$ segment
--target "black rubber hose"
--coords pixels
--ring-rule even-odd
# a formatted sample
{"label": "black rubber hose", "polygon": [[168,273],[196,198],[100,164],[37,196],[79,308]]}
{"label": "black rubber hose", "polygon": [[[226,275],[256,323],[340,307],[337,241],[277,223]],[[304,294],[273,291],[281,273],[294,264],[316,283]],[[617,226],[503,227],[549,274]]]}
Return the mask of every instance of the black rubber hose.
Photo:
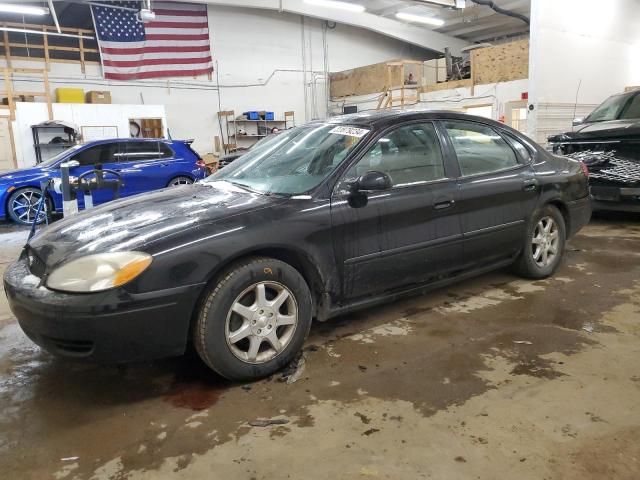
{"label": "black rubber hose", "polygon": [[495,12],[518,19],[524,22],[528,25],[530,25],[530,19],[526,16],[503,8],[497,5],[491,0],[470,0],[477,4],[487,6],[494,10]]}

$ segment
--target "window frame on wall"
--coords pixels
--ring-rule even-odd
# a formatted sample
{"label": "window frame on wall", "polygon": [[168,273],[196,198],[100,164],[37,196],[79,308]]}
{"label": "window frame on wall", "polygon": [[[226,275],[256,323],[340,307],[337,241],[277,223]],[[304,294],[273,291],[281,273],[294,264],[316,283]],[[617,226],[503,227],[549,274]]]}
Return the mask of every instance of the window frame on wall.
{"label": "window frame on wall", "polygon": [[[528,102],[525,100],[521,100],[517,101],[505,102],[505,123],[512,128],[513,128],[523,134],[527,134],[527,129],[528,115],[525,115],[525,119],[517,118],[519,119],[514,119],[514,112],[517,110],[525,110],[525,112],[528,112]],[[524,119],[524,128],[522,128],[520,124]],[[517,124],[518,125],[514,124],[514,120],[517,120]]]}
{"label": "window frame on wall", "polygon": [[[490,119],[494,119],[494,104],[492,103],[484,103],[480,104],[469,104],[464,106],[463,108],[465,113],[472,115],[480,116],[481,117]],[[490,108],[491,112],[490,116],[480,115],[473,113],[468,110],[473,109],[477,109],[480,108]]]}

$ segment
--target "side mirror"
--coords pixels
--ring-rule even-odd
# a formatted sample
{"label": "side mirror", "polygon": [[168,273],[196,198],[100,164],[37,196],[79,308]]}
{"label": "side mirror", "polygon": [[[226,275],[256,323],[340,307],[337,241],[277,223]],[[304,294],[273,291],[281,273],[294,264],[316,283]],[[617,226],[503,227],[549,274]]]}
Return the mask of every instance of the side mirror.
{"label": "side mirror", "polygon": [[580,117],[576,117],[578,118],[574,118],[572,122],[572,126],[576,126],[580,125],[584,123],[584,118]]}
{"label": "side mirror", "polygon": [[61,163],[60,166],[60,167],[64,167],[69,168],[69,169],[78,167],[80,165],[79,161],[75,160],[69,160],[69,161]]}
{"label": "side mirror", "polygon": [[386,173],[378,171],[368,171],[356,180],[351,186],[352,192],[361,191],[381,191],[390,189],[392,186],[391,178]]}

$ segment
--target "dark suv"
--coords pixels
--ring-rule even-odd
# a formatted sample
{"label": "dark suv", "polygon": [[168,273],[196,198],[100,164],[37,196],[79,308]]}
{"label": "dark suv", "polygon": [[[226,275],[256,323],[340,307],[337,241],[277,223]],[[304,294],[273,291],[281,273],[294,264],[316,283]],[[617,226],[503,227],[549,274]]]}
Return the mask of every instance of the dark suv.
{"label": "dark suv", "polygon": [[640,90],[635,90],[610,97],[599,106],[585,119],[574,121],[575,127],[572,131],[548,137],[549,144],[554,153],[572,156],[585,162],[590,170],[590,187],[594,209],[601,210],[640,211]]}

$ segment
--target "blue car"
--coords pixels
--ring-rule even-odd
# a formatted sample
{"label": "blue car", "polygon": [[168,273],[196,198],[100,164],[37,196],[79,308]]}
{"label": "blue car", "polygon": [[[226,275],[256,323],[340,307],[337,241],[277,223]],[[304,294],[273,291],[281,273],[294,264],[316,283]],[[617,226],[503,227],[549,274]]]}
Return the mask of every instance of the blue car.
{"label": "blue car", "polygon": [[[53,178],[60,178],[60,163],[75,160],[80,164],[70,170],[70,175],[76,177],[100,164],[103,168],[117,171],[121,176],[123,183],[119,193],[121,197],[129,196],[180,184],[189,184],[206,177],[207,171],[204,161],[191,147],[189,141],[154,139],[114,139],[96,141],[81,145],[77,145],[34,167],[0,174],[0,219],[12,220],[21,224],[31,224],[36,216],[38,203],[42,195],[41,182]],[[49,188],[46,197],[46,207],[53,212],[62,212],[62,196]],[[92,191],[94,205],[103,203],[113,199],[113,191],[106,189]],[[79,194],[79,207],[83,209],[83,197]],[[40,214],[39,223],[45,220],[44,214]]]}

